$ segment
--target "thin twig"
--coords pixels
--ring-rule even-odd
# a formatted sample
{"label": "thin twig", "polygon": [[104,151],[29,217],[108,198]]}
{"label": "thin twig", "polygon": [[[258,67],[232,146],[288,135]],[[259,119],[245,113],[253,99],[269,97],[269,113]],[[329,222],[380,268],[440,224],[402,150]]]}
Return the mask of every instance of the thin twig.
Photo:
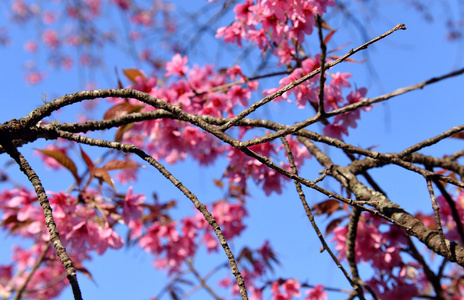
{"label": "thin twig", "polygon": [[201,286],[202,287],[208,291],[214,299],[219,300],[223,299],[222,298],[216,294],[212,288],[208,285],[206,281],[198,272],[195,268],[191,260],[187,258],[186,263],[188,265],[189,269],[199,281]]}
{"label": "thin twig", "polygon": [[441,246],[444,250],[442,251],[448,252],[447,258],[451,260],[452,260],[451,253],[448,248],[446,242],[440,217],[439,210],[440,209],[437,203],[436,197],[433,190],[432,181],[430,177],[426,177],[426,181],[428,190],[431,198],[432,203],[432,207],[434,212],[435,221],[437,226],[437,230],[440,237],[441,242]]}
{"label": "thin twig", "polygon": [[[295,179],[294,182],[296,189],[301,201],[307,216],[319,239],[324,249],[328,252],[332,259],[340,269],[350,284],[357,292],[360,299],[365,299],[363,295],[362,288],[350,278],[350,276],[338,259],[327,244],[314,219],[314,217],[308,204],[300,183]],[[282,136],[281,140],[285,148],[288,160],[290,164],[293,173],[298,174],[293,155],[289,145],[286,139]]]}
{"label": "thin twig", "polygon": [[[462,221],[457,209],[455,201],[452,198],[443,185],[440,181],[434,178],[432,178],[433,181],[440,191],[440,192],[449,206],[450,208],[452,217],[456,225],[457,231],[459,235],[462,244],[463,242],[464,244],[464,233]],[[433,171],[432,167],[428,170]]]}
{"label": "thin twig", "polygon": [[435,275],[433,271],[434,270],[431,270],[424,258],[424,257],[423,253],[420,253],[409,236],[406,236],[407,238],[410,251],[408,251],[414,259],[415,259],[422,265],[424,272],[425,275],[428,280],[433,287],[439,299],[444,299],[444,292],[442,286],[440,282],[440,277]]}
{"label": "thin twig", "polygon": [[49,241],[45,243],[45,246],[39,257],[36,260],[25,280],[17,290],[15,295],[14,300],[19,300],[28,283],[31,279],[33,275],[43,261],[48,250],[51,244],[51,242]]}

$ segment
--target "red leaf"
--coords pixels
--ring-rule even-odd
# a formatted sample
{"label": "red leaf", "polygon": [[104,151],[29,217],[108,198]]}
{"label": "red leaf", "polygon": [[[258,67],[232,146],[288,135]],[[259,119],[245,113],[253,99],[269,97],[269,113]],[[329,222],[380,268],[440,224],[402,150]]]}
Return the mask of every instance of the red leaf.
{"label": "red leaf", "polygon": [[95,172],[95,168],[94,164],[88,155],[80,148],[81,155],[83,159],[87,165],[90,173],[92,175],[89,177],[93,177]]}
{"label": "red leaf", "polygon": [[335,31],[328,23],[321,18],[320,21],[321,19],[321,27],[325,29]]}
{"label": "red leaf", "polygon": [[346,217],[341,217],[333,220],[327,225],[326,230],[324,234],[324,236],[326,236],[332,232]]}
{"label": "red leaf", "polygon": [[124,69],[122,70],[125,75],[132,83],[137,84],[136,80],[135,79],[139,76],[146,80],[146,78],[143,73],[142,73],[137,69]]}
{"label": "red leaf", "polygon": [[117,81],[119,89],[123,89],[123,86],[121,82],[117,68],[116,66],[115,68],[115,72],[117,79]]}
{"label": "red leaf", "polygon": [[464,132],[459,132],[455,134],[451,136],[451,137],[459,139],[464,139]]}
{"label": "red leaf", "polygon": [[336,31],[337,30],[332,30],[324,39],[324,44],[326,44],[327,45],[333,36]]}
{"label": "red leaf", "polygon": [[224,183],[220,180],[218,179],[214,179],[214,184],[219,187],[222,188],[224,187]]}
{"label": "red leaf", "polygon": [[108,184],[117,192],[117,190],[114,185],[114,182],[107,170],[103,168],[95,168],[95,172],[94,177],[98,179],[99,179],[100,182],[104,181],[105,182]]}
{"label": "red leaf", "polygon": [[119,127],[115,135],[114,141],[115,140],[117,142],[121,142],[123,135],[123,134],[134,126],[134,123],[128,123],[130,124],[126,124]]}
{"label": "red leaf", "polygon": [[139,112],[144,107],[142,106],[134,106],[132,105],[128,102],[123,102],[112,107],[106,111],[104,116],[103,119],[106,120],[126,115],[135,112]]}
{"label": "red leaf", "polygon": [[74,260],[73,263],[73,265],[75,269],[83,274],[88,278],[93,281],[94,281],[93,277],[89,271],[82,265],[76,260]]}
{"label": "red leaf", "polygon": [[141,166],[132,161],[116,160],[111,160],[103,166],[103,168],[109,171],[112,170],[127,169],[140,167]]}
{"label": "red leaf", "polygon": [[63,152],[56,150],[35,149],[41,152],[45,155],[54,159],[71,172],[76,181],[78,186],[80,185],[80,179],[77,172],[77,168],[73,161],[65,154]]}
{"label": "red leaf", "polygon": [[339,201],[334,199],[329,199],[327,200],[319,203],[315,205],[314,205],[312,209],[315,210],[314,215],[318,215],[327,214],[327,216],[329,216],[334,212],[341,209]]}

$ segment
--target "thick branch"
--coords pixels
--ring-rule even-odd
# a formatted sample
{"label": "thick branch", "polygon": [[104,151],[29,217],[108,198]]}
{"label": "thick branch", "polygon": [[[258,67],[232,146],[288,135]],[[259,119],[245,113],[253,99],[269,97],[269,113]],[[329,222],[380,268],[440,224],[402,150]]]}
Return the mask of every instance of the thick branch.
{"label": "thick branch", "polygon": [[358,200],[367,201],[369,205],[375,207],[377,211],[389,218],[406,230],[408,234],[415,236],[430,249],[436,253],[455,262],[464,268],[464,248],[456,243],[445,239],[445,247],[442,247],[440,235],[437,232],[430,229],[398,205],[392,202],[384,195],[371,189],[358,181],[353,173],[351,173],[350,168],[331,165],[331,160],[309,140],[300,138],[299,140],[303,143],[318,161],[322,165],[327,168],[332,167],[334,171],[330,174],[342,184],[349,187],[349,190],[353,192]]}

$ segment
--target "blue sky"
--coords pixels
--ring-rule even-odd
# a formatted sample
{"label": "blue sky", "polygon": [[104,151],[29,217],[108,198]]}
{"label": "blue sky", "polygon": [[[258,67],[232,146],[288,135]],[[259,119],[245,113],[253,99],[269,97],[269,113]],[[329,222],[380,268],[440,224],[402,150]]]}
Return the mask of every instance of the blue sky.
{"label": "blue sky", "polygon": [[[368,58],[368,63],[360,64],[343,63],[335,67],[332,72],[352,72],[355,85],[369,88],[368,97],[372,97],[440,75],[463,66],[462,42],[449,42],[445,38],[447,32],[441,19],[446,12],[437,5],[432,10],[436,15],[434,23],[427,23],[422,16],[408,6],[391,1],[381,1],[374,21],[364,27],[370,39],[404,22],[408,30],[397,32],[353,57],[358,60]],[[248,229],[231,246],[237,250],[246,245],[253,248],[261,245],[267,238],[280,256],[282,266],[276,269],[276,277],[294,277],[312,284],[322,283],[328,286],[348,288],[346,280],[325,253],[319,254],[320,243],[309,224],[293,187],[289,184],[282,195],[267,197],[257,188],[252,188],[248,209],[250,217],[247,221]],[[367,147],[378,145],[377,152],[396,152],[462,123],[462,98],[464,87],[462,76],[429,86],[380,104],[367,113],[363,113],[357,129],[351,131],[346,141],[357,146]],[[93,275],[95,283],[80,275],[79,279],[85,299],[148,299],[156,295],[164,285],[166,276],[151,265],[152,259],[139,248],[108,252],[100,257],[96,255],[86,266]],[[77,72],[50,72],[48,77],[41,85],[29,86],[23,80],[22,63],[29,58],[22,49],[22,43],[36,34],[31,27],[22,28],[12,27],[13,45],[0,49],[0,88],[2,92],[0,122],[23,116],[40,105],[43,91],[49,99],[82,89]],[[389,197],[413,213],[420,210],[430,212],[430,202],[424,179],[396,167],[387,167],[369,172],[387,192]],[[212,179],[221,176],[225,162],[220,160],[215,166],[204,169],[189,161],[167,167],[176,176],[203,201],[207,203],[222,197],[222,192],[212,185]],[[193,206],[154,169],[144,169],[142,179],[133,190],[150,194],[154,187],[161,200],[178,199],[178,215],[193,214]],[[72,181],[72,176],[46,171],[32,154],[32,148],[40,148],[48,143],[41,141],[32,145],[25,145],[22,150],[31,160],[47,190],[66,189]],[[225,51],[213,56],[219,43],[205,38],[194,50],[188,62],[202,64],[212,61],[221,67],[232,65],[234,56]],[[351,43],[336,54],[342,54],[364,42],[355,27],[334,18],[327,21],[338,31],[334,38],[334,46]],[[297,110],[290,104],[279,103],[280,107],[272,104],[252,116],[259,118],[288,118],[288,124],[310,117],[310,110]],[[440,156],[462,149],[464,141],[449,139],[422,152]],[[210,257],[201,252],[195,260],[204,275],[213,267],[225,261],[224,253]],[[120,69],[134,67],[132,60],[117,52],[108,51],[104,53],[110,69],[114,65]],[[10,246],[15,240],[3,235],[5,242],[0,248],[0,263],[7,262],[11,253]],[[322,168],[314,161],[308,161],[301,174],[314,174]],[[306,190],[310,205],[324,200],[325,196]],[[96,75],[100,88],[114,87],[106,75]],[[337,150],[323,147],[340,164],[346,163]],[[64,120],[76,112],[79,108],[62,112],[57,118]],[[329,299],[345,299],[345,294],[329,293]],[[204,1],[193,1],[188,3],[193,8],[204,6]],[[18,179],[23,176],[11,166],[8,170]],[[59,299],[70,299],[72,294],[68,288]],[[205,294],[198,292],[189,299],[204,299]],[[268,86],[277,85],[278,78],[265,81]],[[99,152],[89,148],[83,148],[95,158]],[[323,187],[338,191],[338,186],[324,183]],[[0,26],[8,26],[7,19],[2,18]],[[0,157],[1,167],[7,161],[4,155]],[[321,227],[327,224],[327,220],[318,220]],[[259,94],[254,94],[252,101],[259,101]],[[361,275],[367,276],[368,271],[362,269]],[[322,130],[316,124],[311,130]],[[311,45],[317,46],[316,40],[312,40]],[[219,25],[228,25],[229,19]]]}

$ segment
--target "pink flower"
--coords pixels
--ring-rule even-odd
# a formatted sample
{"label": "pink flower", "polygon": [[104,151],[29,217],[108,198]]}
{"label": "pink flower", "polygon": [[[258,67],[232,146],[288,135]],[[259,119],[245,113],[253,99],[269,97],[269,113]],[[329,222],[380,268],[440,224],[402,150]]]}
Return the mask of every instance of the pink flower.
{"label": "pink flower", "polygon": [[123,247],[124,243],[122,239],[111,227],[107,226],[105,228],[101,229],[98,231],[99,239],[99,244],[98,242],[96,246],[95,244],[96,252],[100,255],[104,253],[108,247],[112,248],[113,249],[119,249]]}
{"label": "pink flower", "polygon": [[53,49],[57,49],[58,48],[60,44],[60,39],[59,41],[58,33],[54,30],[50,29],[46,29],[42,35],[42,39],[44,43],[48,46]]}
{"label": "pink flower", "polygon": [[330,75],[332,78],[332,82],[336,85],[342,87],[349,87],[351,86],[349,82],[348,83],[348,78],[352,77],[353,76],[349,73],[342,73],[338,72],[335,74],[330,74]]}
{"label": "pink flower", "polygon": [[46,73],[44,72],[33,71],[28,73],[25,76],[26,82],[33,85],[40,83],[46,76]]}
{"label": "pink flower", "polygon": [[[349,94],[347,95],[346,100],[351,104],[361,101],[365,97],[367,93],[367,89],[365,88],[356,89],[354,92],[353,91]],[[368,111],[372,108],[370,107],[365,107],[364,110]]]}
{"label": "pink flower", "polygon": [[335,124],[328,124],[324,127],[323,132],[324,135],[341,140],[342,140],[342,134],[348,135],[348,131],[347,130],[344,126],[337,123],[333,123]]}
{"label": "pink flower", "polygon": [[171,62],[167,62],[166,64],[166,68],[167,72],[165,75],[167,77],[171,75],[177,75],[182,77],[185,76],[186,72],[188,71],[188,67],[186,65],[188,61],[187,55],[183,57],[179,54],[175,54]]}
{"label": "pink flower", "polygon": [[231,87],[227,93],[227,96],[231,98],[232,99],[232,103],[234,104],[238,102],[244,107],[248,106],[248,100],[251,96],[251,92],[247,89],[241,87],[241,86],[236,85],[232,87]]}
{"label": "pink flower", "polygon": [[274,281],[276,282],[273,282],[271,287],[272,295],[272,300],[289,300],[292,298],[287,295],[281,292],[280,289],[280,285],[278,281]]}
{"label": "pink flower", "polygon": [[138,24],[143,25],[147,27],[149,27],[153,25],[153,14],[151,11],[147,10],[143,10],[139,12],[132,17],[132,21],[134,24]]}
{"label": "pink flower", "polygon": [[253,15],[250,11],[249,8],[253,5],[253,1],[251,0],[246,0],[245,3],[246,4],[239,4],[235,6],[234,10],[237,19],[241,19],[246,23],[248,23],[251,19]]}
{"label": "pink flower", "polygon": [[227,69],[227,75],[229,75],[232,80],[236,80],[238,78],[244,78],[244,74],[243,74],[240,66],[238,65],[234,65],[236,66]]}
{"label": "pink flower", "polygon": [[227,43],[237,43],[237,44],[241,49],[241,39],[243,34],[242,31],[242,27],[241,25],[234,22],[232,25],[226,27],[222,27],[217,30],[217,33],[215,37],[218,38],[224,37],[224,41]]}
{"label": "pink flower", "polygon": [[142,194],[133,194],[133,186],[129,187],[129,188],[124,201],[123,206],[123,214],[122,214],[125,224],[130,224],[128,223],[132,220],[137,221],[142,215],[142,209],[140,205],[143,203],[146,197]]}
{"label": "pink flower", "polygon": [[245,208],[242,203],[233,204],[223,201],[222,201],[215,204],[212,213],[221,227],[225,235],[228,239],[241,234],[241,232],[247,227],[243,224],[243,220],[248,214]]}
{"label": "pink flower", "polygon": [[118,6],[120,9],[125,10],[129,9],[131,5],[132,5],[131,0],[110,0],[110,2],[111,2]]}
{"label": "pink flower", "polygon": [[25,51],[30,52],[36,52],[38,47],[37,44],[37,42],[35,41],[29,40],[31,41],[27,41],[24,45],[24,47]]}
{"label": "pink flower", "polygon": [[47,25],[50,25],[54,23],[56,19],[56,15],[49,11],[45,11],[42,16],[42,18],[43,22]]}
{"label": "pink flower", "polygon": [[35,262],[35,258],[33,256],[33,251],[29,250],[25,250],[23,249],[19,246],[13,246],[13,251],[12,260],[18,263],[18,268],[20,271],[24,271],[27,267],[31,267],[34,263]]}
{"label": "pink flower", "polygon": [[290,298],[295,297],[300,297],[301,295],[300,291],[301,287],[301,286],[298,280],[296,279],[288,279],[282,286],[284,290]]}
{"label": "pink flower", "polygon": [[305,300],[324,300],[328,299],[326,292],[324,290],[324,286],[322,285],[316,285],[314,288],[308,291],[308,296],[305,297]]}

